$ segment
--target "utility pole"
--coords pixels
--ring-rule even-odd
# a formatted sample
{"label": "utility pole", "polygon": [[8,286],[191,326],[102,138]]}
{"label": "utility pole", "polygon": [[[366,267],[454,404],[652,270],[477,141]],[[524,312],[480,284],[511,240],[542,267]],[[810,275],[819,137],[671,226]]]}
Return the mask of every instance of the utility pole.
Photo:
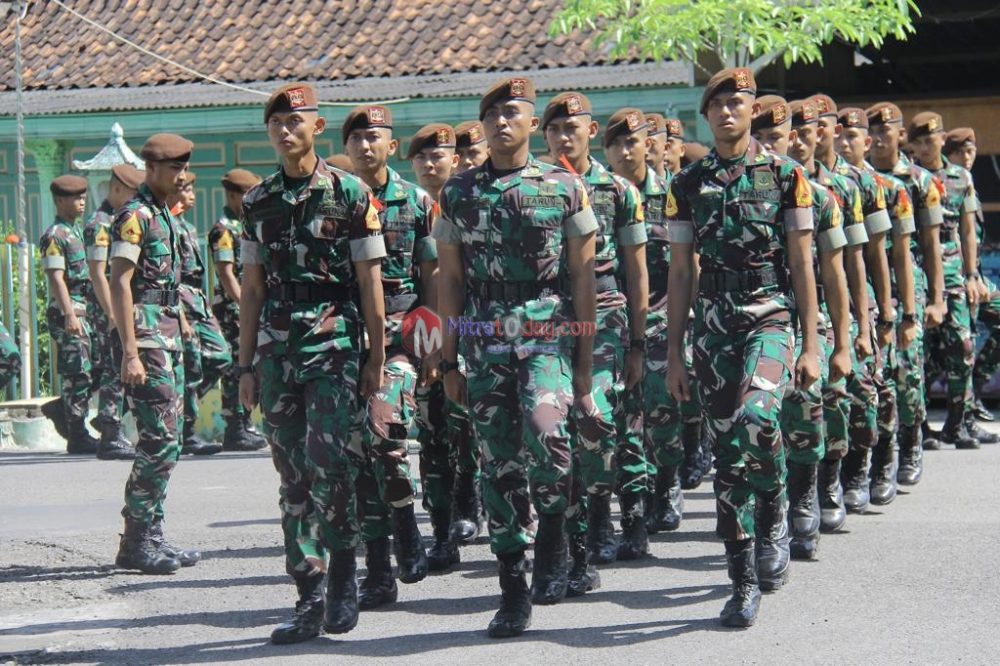
{"label": "utility pole", "polygon": [[16,204],[17,229],[19,238],[18,266],[20,289],[19,309],[20,351],[23,361],[21,371],[21,399],[28,399],[34,396],[32,381],[32,331],[31,299],[33,295],[30,290],[31,281],[29,273],[30,257],[29,259],[30,246],[27,239],[24,129],[24,108],[23,97],[21,23],[26,14],[29,0],[14,0],[13,10],[15,25],[15,77],[16,99],[16,165],[17,171]]}

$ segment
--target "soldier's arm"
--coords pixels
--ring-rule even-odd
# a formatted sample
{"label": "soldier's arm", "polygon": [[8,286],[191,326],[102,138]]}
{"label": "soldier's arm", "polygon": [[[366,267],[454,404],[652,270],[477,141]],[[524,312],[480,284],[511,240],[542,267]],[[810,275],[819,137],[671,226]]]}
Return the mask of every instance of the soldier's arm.
{"label": "soldier's arm", "polygon": [[858,329],[858,338],[865,340],[870,339],[870,322],[867,315],[869,304],[867,285],[867,277],[863,254],[864,245],[860,246],[853,246],[846,248],[843,261],[849,292],[857,315]]}
{"label": "soldier's arm", "polygon": [[812,230],[791,230],[787,231],[788,245],[788,261],[802,338],[802,356],[814,357],[818,354],[817,333],[817,301],[815,277],[811,260]]}
{"label": "soldier's arm", "polygon": [[266,296],[266,279],[263,265],[256,263],[245,263],[241,279],[239,309],[239,355],[238,364],[243,367],[252,365],[256,351],[260,319]]}
{"label": "soldier's arm", "polygon": [[368,335],[369,345],[369,362],[376,362],[381,366],[385,358],[385,306],[381,278],[381,258],[354,262],[360,293],[360,306]]}
{"label": "soldier's arm", "polygon": [[82,335],[82,329],[77,319],[65,280],[65,271],[61,269],[46,269],[46,275],[50,293],[64,315],[65,319],[64,327],[67,332],[73,335]]}
{"label": "soldier's arm", "polygon": [[919,224],[919,239],[924,259],[924,268],[928,281],[927,310],[936,311],[937,316],[927,312],[928,327],[936,326],[942,321],[945,313],[944,292],[944,280],[942,260],[942,252],[939,233],[939,228],[943,221],[943,216],[940,204],[940,192],[937,187],[936,178],[927,183],[927,191],[923,193],[923,198],[917,211]]}
{"label": "soldier's arm", "polygon": [[596,243],[596,234],[592,231],[582,236],[571,236],[567,240],[568,265],[571,281],[571,292],[574,312],[577,322],[581,323],[587,322],[591,327],[581,327],[581,335],[575,338],[574,365],[574,382],[578,389],[578,397],[589,395],[592,378],[592,360],[594,335],[596,331],[596,279],[594,269],[594,262]]}
{"label": "soldier's arm", "polygon": [[[667,288],[668,288],[667,312],[668,328],[668,370],[673,367],[684,368],[684,339],[692,302],[696,294],[694,280],[694,264],[695,260],[694,243],[695,238],[692,212],[681,188],[679,179],[675,178],[670,185],[665,212],[668,226],[667,233],[670,244],[670,263]],[[682,373],[686,377],[686,372]]]}
{"label": "soldier's arm", "polygon": [[865,247],[864,254],[866,269],[871,276],[876,303],[881,317],[888,319],[894,318],[894,311],[892,303],[891,285],[886,247],[886,234],[883,232],[869,237],[869,241]]}
{"label": "soldier's arm", "polygon": [[116,320],[113,313],[110,298],[110,287],[106,276],[107,264],[107,260],[87,260],[88,270],[95,296],[101,308],[109,318],[111,329],[116,328]]}
{"label": "soldier's arm", "polygon": [[236,276],[234,264],[231,262],[216,262],[215,265],[217,276],[226,294],[234,301],[238,303],[241,299],[241,286],[239,281]]}
{"label": "soldier's arm", "polygon": [[[835,382],[850,371],[850,324],[851,318],[848,297],[848,287],[844,262],[846,258],[842,248],[827,252],[822,252],[819,257],[820,275],[824,289],[825,299],[829,313],[834,336],[834,347],[831,362],[830,382]],[[866,314],[858,319],[867,319]],[[849,248],[849,252],[859,248]]]}
{"label": "soldier's arm", "polygon": [[449,321],[456,321],[464,312],[466,295],[461,244],[446,242],[439,238],[438,246],[437,304],[442,324],[442,354],[444,361],[456,362],[458,351],[457,334],[453,328],[447,325]]}
{"label": "soldier's arm", "polygon": [[118,323],[118,330],[122,345],[125,360],[138,358],[138,350],[135,337],[133,314],[133,302],[131,284],[136,264],[124,257],[113,257],[111,261],[111,277],[109,285],[112,308],[114,318]]}
{"label": "soldier's arm", "polygon": [[648,311],[649,289],[645,245],[622,246],[621,251],[622,259],[625,267],[627,283],[627,296],[630,332],[632,341],[644,339]]}

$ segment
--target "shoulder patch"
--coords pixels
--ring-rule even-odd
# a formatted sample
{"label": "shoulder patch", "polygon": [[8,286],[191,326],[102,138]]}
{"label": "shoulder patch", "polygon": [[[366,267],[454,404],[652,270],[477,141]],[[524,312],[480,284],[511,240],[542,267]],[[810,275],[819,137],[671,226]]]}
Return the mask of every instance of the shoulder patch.
{"label": "shoulder patch", "polygon": [[127,242],[134,244],[139,244],[143,237],[142,228],[137,216],[134,212],[122,226],[119,233],[122,239]]}
{"label": "shoulder patch", "polygon": [[854,190],[853,213],[855,220],[859,222],[864,219],[862,203],[860,193],[857,189]]}
{"label": "shoulder patch", "polygon": [[675,217],[678,213],[678,206],[673,192],[673,188],[668,188],[668,194],[665,206],[665,215],[668,217]]}
{"label": "shoulder patch", "polygon": [[110,237],[105,227],[101,226],[98,230],[94,240],[94,245],[98,247],[108,247],[110,244]]}
{"label": "shoulder patch", "polygon": [[379,203],[373,194],[369,193],[369,206],[365,218],[365,228],[371,231],[381,231],[381,224],[378,215]]}
{"label": "shoulder patch", "polygon": [[900,189],[896,205],[895,214],[898,219],[913,218],[913,210],[912,203],[906,190],[904,189]]}
{"label": "shoulder patch", "polygon": [[943,185],[937,178],[932,178],[927,190],[925,198],[926,206],[930,208],[940,205]]}
{"label": "shoulder patch", "polygon": [[795,184],[795,198],[796,206],[802,208],[810,208],[813,204],[813,200],[812,189],[809,184],[800,168],[795,168],[794,172]]}
{"label": "shoulder patch", "polygon": [[44,254],[49,257],[62,256],[62,252],[57,243],[54,239],[51,239],[46,247]]}
{"label": "shoulder patch", "polygon": [[886,202],[884,189],[881,183],[876,182],[876,206],[878,210],[884,210],[887,206]]}
{"label": "shoulder patch", "polygon": [[227,228],[222,233],[217,242],[216,247],[217,250],[232,250],[234,245],[232,235]]}

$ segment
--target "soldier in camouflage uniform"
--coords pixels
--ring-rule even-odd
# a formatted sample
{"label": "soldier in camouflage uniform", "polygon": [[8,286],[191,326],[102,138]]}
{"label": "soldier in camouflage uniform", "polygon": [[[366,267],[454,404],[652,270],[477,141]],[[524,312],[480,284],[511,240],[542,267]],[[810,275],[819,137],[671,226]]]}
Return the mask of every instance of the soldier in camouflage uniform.
{"label": "soldier in camouflage uniform", "polygon": [[[911,236],[911,252],[914,259],[914,281],[915,307],[913,315],[918,325],[916,338],[910,346],[898,349],[897,386],[898,442],[904,458],[913,463],[918,455],[915,450],[921,446],[922,426],[926,420],[924,381],[924,336],[926,331],[939,325],[946,314],[939,228],[943,221],[940,191],[931,174],[913,163],[898,150],[902,134],[902,114],[894,104],[883,102],[866,109],[872,143],[869,155],[874,167],[883,176],[896,178],[903,184],[914,209],[918,233]],[[879,505],[887,504],[895,498],[897,490],[898,463],[895,438],[880,437],[872,456],[870,501]],[[964,434],[964,423],[960,422],[955,434]],[[898,313],[897,317],[908,317],[910,313]],[[974,444],[972,437],[961,438]]]}
{"label": "soldier in camouflage uniform", "polygon": [[[380,264],[386,253],[375,203],[368,188],[353,176],[327,166],[314,152],[314,140],[326,127],[312,86],[295,83],[282,86],[269,97],[264,114],[269,139],[282,161],[282,167],[244,197],[240,318],[240,400],[248,411],[256,405],[259,389],[265,432],[280,479],[280,502],[286,570],[294,579],[299,593],[295,616],[272,632],[273,643],[294,643],[317,636],[321,626],[329,633],[345,633],[356,627],[359,613],[355,553],[359,538],[356,480],[366,461],[360,437],[365,402],[381,384],[385,329]],[[362,366],[362,323],[371,347]],[[324,569],[328,577],[325,604],[323,586]]]}
{"label": "soldier in camouflage uniform", "polygon": [[[978,246],[976,234],[976,215],[979,205],[971,175],[964,167],[952,163],[942,154],[945,138],[942,117],[933,111],[915,114],[908,128],[908,137],[920,165],[928,169],[943,186],[941,202],[944,218],[941,233],[942,258],[948,313],[942,325],[927,335],[925,343],[926,376],[929,383],[943,371],[946,377],[948,408],[946,427],[959,420],[966,427],[966,435],[980,443],[998,443],[1000,437],[982,430],[976,422],[973,410],[974,397],[972,376],[975,359],[975,345],[972,312],[981,300],[988,300],[989,292],[979,273]],[[939,440],[954,443],[955,439],[947,427]]]}
{"label": "soldier in camouflage uniform", "polygon": [[[812,189],[801,168],[791,161],[767,152],[750,134],[751,118],[757,110],[756,85],[750,69],[725,69],[710,78],[702,97],[701,110],[715,138],[716,147],[707,157],[683,170],[672,182],[666,207],[671,254],[668,303],[668,385],[677,401],[691,395],[682,349],[692,296],[694,251],[699,251],[701,268],[693,338],[695,371],[699,379],[708,430],[716,455],[717,534],[724,540],[734,592],[719,617],[725,626],[751,626],[759,609],[760,581],[773,588],[782,583],[787,559],[778,542],[784,529],[785,460],[779,421],[781,399],[792,376],[798,389],[807,390],[819,377],[818,362],[816,284],[809,260],[813,234]],[[794,333],[793,312],[797,312],[802,336],[801,353],[793,365]],[[789,291],[789,273],[795,300]]]}
{"label": "soldier in camouflage uniform", "polygon": [[420,360],[402,344],[402,326],[404,315],[421,304],[421,295],[435,290],[436,245],[430,235],[434,203],[425,190],[403,179],[386,164],[399,145],[392,137],[392,112],[384,106],[360,106],[350,112],[342,125],[342,139],[355,174],[373,190],[387,252],[382,264],[382,286],[385,299],[386,326],[385,373],[382,386],[370,399],[364,437],[370,465],[363,470],[358,486],[364,514],[362,524],[368,574],[360,586],[359,603],[362,610],[394,602],[398,594],[390,560],[389,535],[393,535],[393,547],[401,583],[417,583],[426,576],[428,564],[414,512],[414,489],[408,454],[411,427],[431,430],[422,418],[415,401]]}
{"label": "soldier in camouflage uniform", "polygon": [[656,113],[645,113],[648,126],[648,136],[650,140],[647,147],[646,162],[660,177],[667,177],[667,169],[664,162],[667,139],[667,133],[666,120],[662,114]]}
{"label": "soldier in camouflage uniform", "polygon": [[179,421],[181,417],[184,385],[181,333],[182,314],[179,298],[181,260],[180,221],[171,214],[165,202],[184,182],[193,143],[175,134],[157,134],[148,139],[141,152],[146,168],[145,180],[134,197],[118,210],[111,228],[111,267],[110,292],[113,318],[120,334],[122,380],[139,435],[133,467],[125,488],[124,529],[115,565],[152,574],[166,574],[198,562],[200,553],[179,549],[166,542],[163,533],[164,504],[169,477],[180,455]]}
{"label": "soldier in camouflage uniform", "polygon": [[122,419],[124,408],[124,389],[121,383],[120,369],[115,362],[115,349],[121,345],[111,312],[108,256],[110,245],[110,227],[116,210],[133,197],[144,178],[143,173],[131,165],[121,164],[113,167],[107,197],[86,223],[83,232],[89,275],[92,287],[88,295],[88,317],[92,327],[91,347],[92,357],[92,381],[99,394],[99,404],[96,422],[101,435],[96,457],[103,459],[132,459],[136,455],[131,444],[122,432]]}
{"label": "soldier in camouflage uniform", "polygon": [[[260,182],[260,178],[251,172],[241,169],[232,169],[221,178],[225,196],[225,204],[222,214],[209,231],[208,240],[216,273],[212,310],[226,341],[232,350],[233,359],[238,361],[239,347],[239,312],[241,263],[240,258],[240,240],[243,234],[243,226],[239,217],[244,194]],[[238,394],[239,376],[234,362],[224,372],[221,379],[221,397],[222,415],[226,423],[222,446],[223,451],[253,451],[267,447],[266,441],[250,424],[250,414],[240,403]]]}
{"label": "soldier in camouflage uniform", "polygon": [[[599,226],[596,236],[595,263],[597,286],[597,335],[594,342],[593,395],[596,411],[588,414],[574,410],[571,414],[574,462],[572,502],[567,513],[570,553],[573,561],[569,575],[568,594],[574,597],[601,586],[597,571],[588,561],[588,535],[596,561],[614,560],[619,552],[604,553],[599,546],[613,541],[609,499],[615,487],[616,451],[620,445],[635,450],[643,447],[641,387],[649,294],[645,252],[646,234],[641,197],[636,187],[623,178],[614,175],[590,156],[589,143],[599,130],[589,100],[579,92],[569,92],[556,95],[545,108],[541,124],[549,151],[557,164],[582,177]],[[607,131],[614,136],[629,130],[620,111],[612,116]],[[623,506],[642,498],[642,492],[621,496]],[[633,510],[626,520],[632,523],[643,521]],[[639,556],[638,548],[624,554],[623,559]],[[633,547],[642,545],[630,539],[631,533],[625,537]]]}
{"label": "soldier in camouflage uniform", "polygon": [[98,443],[87,431],[86,422],[92,388],[91,375],[91,323],[87,315],[87,295],[90,290],[82,231],[79,219],[85,209],[88,185],[86,179],[76,176],[65,175],[53,180],[50,186],[56,209],[56,221],[45,230],[39,241],[42,263],[48,281],[49,295],[46,317],[50,332],[58,351],[58,370],[62,384],[61,397],[67,431],[67,452],[74,454],[91,454],[96,452]]}
{"label": "soldier in camouflage uniform", "polygon": [[9,382],[17,376],[21,368],[21,363],[20,354],[16,344],[4,325],[0,322],[0,388],[6,389]]}
{"label": "soldier in camouflage uniform", "polygon": [[181,278],[180,295],[186,322],[190,325],[183,330],[185,375],[184,412],[182,439],[182,454],[201,455],[214,455],[222,450],[221,443],[204,441],[195,431],[201,400],[232,364],[231,350],[210,308],[203,287],[205,268],[196,227],[182,216],[194,209],[196,175],[189,171],[182,186],[170,201],[181,224]]}
{"label": "soldier in camouflage uniform", "polygon": [[[529,138],[540,122],[533,116],[535,92],[530,79],[509,77],[489,89],[479,104],[491,158],[482,166],[459,174],[446,185],[441,197],[441,218],[433,227],[439,253],[439,307],[445,326],[441,367],[448,396],[464,402],[467,385],[456,371],[459,337],[468,368],[467,394],[476,432],[484,450],[485,498],[492,550],[499,560],[501,606],[487,630],[491,637],[519,636],[530,624],[531,603],[559,603],[567,591],[565,517],[570,489],[571,449],[566,421],[574,395],[584,413],[593,414],[596,409],[591,398],[593,329],[595,317],[594,236],[598,226],[583,183],[569,172],[537,162],[529,153]],[[527,587],[525,551],[535,537],[535,558],[531,593]],[[532,502],[539,514],[537,537],[530,530]],[[567,333],[580,334],[571,341]]]}

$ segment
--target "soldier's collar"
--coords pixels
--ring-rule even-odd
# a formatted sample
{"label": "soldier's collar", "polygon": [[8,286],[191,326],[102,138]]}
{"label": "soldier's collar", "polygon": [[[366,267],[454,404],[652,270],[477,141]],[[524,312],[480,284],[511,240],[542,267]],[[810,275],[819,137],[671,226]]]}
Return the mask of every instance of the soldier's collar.
{"label": "soldier's collar", "polygon": [[607,184],[612,182],[612,176],[606,167],[591,156],[589,159],[590,165],[584,177],[587,182],[593,184]]}
{"label": "soldier's collar", "polygon": [[661,177],[656,173],[655,169],[647,165],[645,178],[642,187],[642,192],[647,195],[656,195],[665,193],[667,189]]}
{"label": "soldier's collar", "polygon": [[384,193],[382,199],[385,201],[397,201],[406,199],[406,193],[403,184],[403,180],[399,173],[387,166],[387,180],[384,189]]}

